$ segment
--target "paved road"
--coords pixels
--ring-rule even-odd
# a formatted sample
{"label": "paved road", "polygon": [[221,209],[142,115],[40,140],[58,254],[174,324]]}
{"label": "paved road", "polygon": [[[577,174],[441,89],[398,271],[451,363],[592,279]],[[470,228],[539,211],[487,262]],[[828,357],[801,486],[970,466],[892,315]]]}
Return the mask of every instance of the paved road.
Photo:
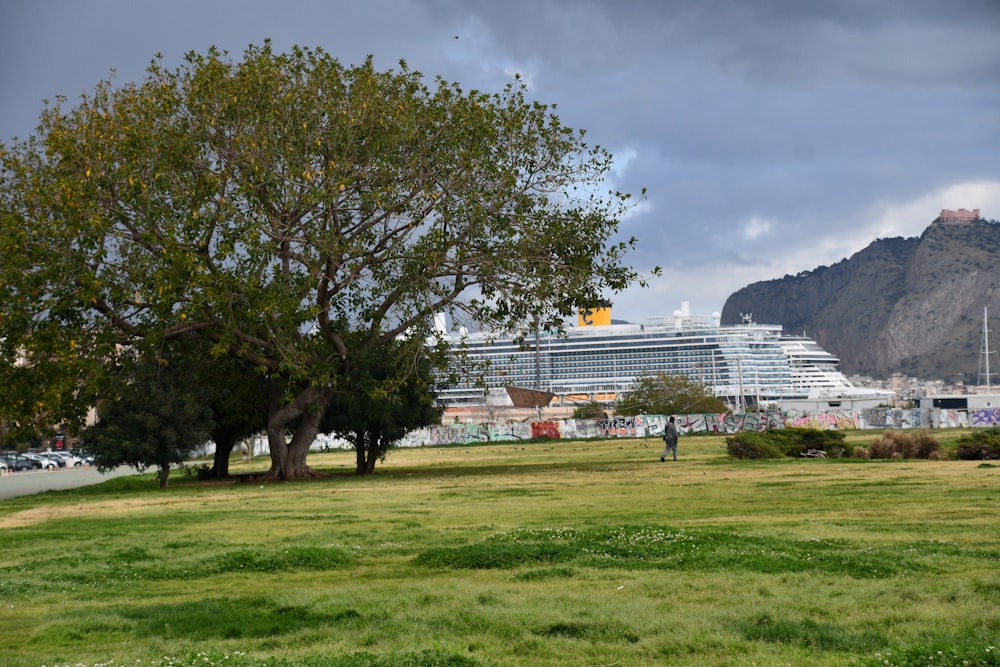
{"label": "paved road", "polygon": [[0,499],[4,499],[33,494],[44,491],[76,488],[99,483],[109,478],[125,475],[138,474],[133,468],[126,466],[121,466],[116,469],[107,473],[99,473],[96,468],[64,468],[57,471],[22,471],[0,476]]}

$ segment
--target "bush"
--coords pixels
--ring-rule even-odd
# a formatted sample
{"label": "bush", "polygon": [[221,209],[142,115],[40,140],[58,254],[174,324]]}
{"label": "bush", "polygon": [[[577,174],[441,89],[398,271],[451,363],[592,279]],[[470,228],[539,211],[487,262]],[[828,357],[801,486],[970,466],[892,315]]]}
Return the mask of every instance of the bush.
{"label": "bush", "polygon": [[940,458],[940,444],[927,430],[887,430],[878,438],[872,442],[868,449],[868,457],[874,459],[913,459],[917,458],[921,459]]}
{"label": "bush", "polygon": [[964,460],[995,460],[1000,459],[1000,428],[992,427],[971,432],[960,437],[957,441],[957,458]]}
{"label": "bush", "polygon": [[810,450],[824,451],[830,457],[845,456],[844,433],[837,431],[826,431],[804,428],[771,429],[764,432],[743,432],[726,439],[729,456],[741,459],[796,457],[802,456]]}
{"label": "bush", "polygon": [[847,451],[844,444],[845,434],[840,431],[805,428],[787,428],[769,432],[782,442],[782,448],[786,456],[798,457],[804,454],[809,450],[819,450],[825,452],[830,457],[843,457]]}
{"label": "bush", "polygon": [[781,458],[785,455],[772,439],[766,436],[767,432],[761,433],[748,431],[739,433],[726,439],[728,452],[730,456],[741,460],[750,459]]}

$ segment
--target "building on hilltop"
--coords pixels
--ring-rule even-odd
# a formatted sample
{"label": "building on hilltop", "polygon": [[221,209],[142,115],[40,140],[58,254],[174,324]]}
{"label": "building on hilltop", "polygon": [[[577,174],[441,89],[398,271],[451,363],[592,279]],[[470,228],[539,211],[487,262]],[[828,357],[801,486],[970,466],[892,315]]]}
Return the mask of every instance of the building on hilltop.
{"label": "building on hilltop", "polygon": [[939,220],[944,223],[960,223],[973,222],[981,218],[980,209],[971,209],[973,210],[962,209],[954,210],[946,209],[942,209],[939,216]]}

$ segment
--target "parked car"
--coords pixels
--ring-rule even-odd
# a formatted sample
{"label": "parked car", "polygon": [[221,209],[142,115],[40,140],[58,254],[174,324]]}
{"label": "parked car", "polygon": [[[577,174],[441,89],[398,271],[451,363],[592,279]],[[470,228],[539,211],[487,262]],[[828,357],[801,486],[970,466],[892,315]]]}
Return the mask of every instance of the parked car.
{"label": "parked car", "polygon": [[2,455],[11,470],[16,471],[41,469],[41,463],[15,452],[5,452]]}
{"label": "parked car", "polygon": [[84,465],[84,460],[81,458],[65,451],[59,451],[55,452],[47,452],[46,455],[51,457],[60,459],[64,461],[67,467],[80,467]]}
{"label": "parked car", "polygon": [[39,468],[49,470],[56,470],[60,468],[59,463],[54,460],[50,459],[39,454],[25,454],[24,457],[36,462],[39,464]]}
{"label": "parked car", "polygon": [[78,458],[82,461],[83,465],[90,466],[94,466],[94,457],[90,454],[79,448],[75,448],[70,451],[70,455],[74,456]]}
{"label": "parked car", "polygon": [[48,452],[43,452],[38,455],[55,463],[61,468],[69,467],[69,463],[63,458]]}
{"label": "parked car", "polygon": [[0,474],[6,474],[10,472],[10,468],[5,458],[0,457]]}

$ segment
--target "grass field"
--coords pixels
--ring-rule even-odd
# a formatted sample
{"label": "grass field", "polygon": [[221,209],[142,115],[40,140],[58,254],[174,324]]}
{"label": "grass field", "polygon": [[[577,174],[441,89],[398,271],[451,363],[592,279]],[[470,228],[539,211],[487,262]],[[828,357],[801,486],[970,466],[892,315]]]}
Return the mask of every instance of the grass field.
{"label": "grass field", "polygon": [[[354,477],[352,452],[312,454],[309,463],[332,474],[328,479],[298,484],[203,484],[175,475],[167,491],[158,491],[151,475],[115,479],[92,488],[0,501],[0,666],[358,665],[411,666],[454,665],[1000,665],[1000,467],[975,461],[825,460],[732,461],[722,437],[681,437],[679,462],[659,462],[659,440],[493,444],[393,451],[371,478]],[[267,460],[236,464],[233,471],[267,469]],[[865,443],[878,433],[852,433],[849,443]]]}

